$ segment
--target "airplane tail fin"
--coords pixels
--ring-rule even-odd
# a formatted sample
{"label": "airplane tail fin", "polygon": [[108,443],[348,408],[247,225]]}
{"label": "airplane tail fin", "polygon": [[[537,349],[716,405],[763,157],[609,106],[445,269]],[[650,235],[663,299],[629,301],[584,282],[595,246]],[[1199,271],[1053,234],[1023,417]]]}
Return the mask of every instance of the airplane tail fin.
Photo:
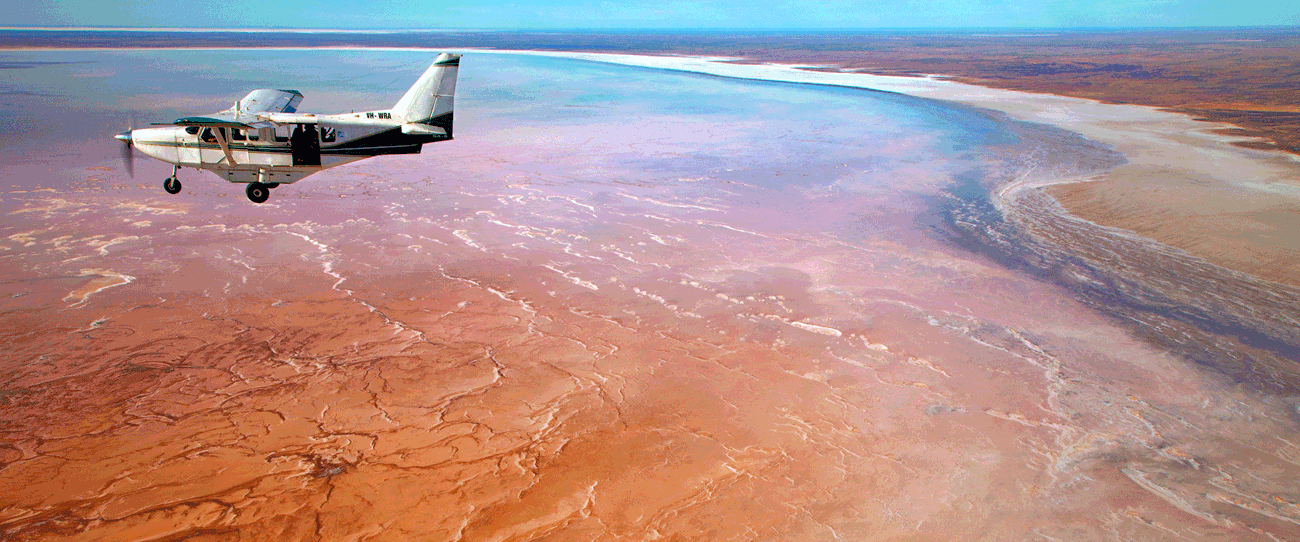
{"label": "airplane tail fin", "polygon": [[423,124],[442,128],[449,138],[452,134],[454,98],[458,66],[461,55],[441,53],[427,70],[393,107],[392,111],[407,123]]}

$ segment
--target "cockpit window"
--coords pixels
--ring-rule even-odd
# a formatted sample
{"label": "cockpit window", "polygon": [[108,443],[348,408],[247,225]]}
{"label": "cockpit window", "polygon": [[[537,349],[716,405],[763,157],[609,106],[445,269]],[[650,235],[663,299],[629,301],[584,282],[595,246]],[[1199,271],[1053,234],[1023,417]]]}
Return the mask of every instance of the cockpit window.
{"label": "cockpit window", "polygon": [[185,128],[185,132],[188,134],[193,135],[198,134],[200,128],[196,126],[189,126]]}
{"label": "cockpit window", "polygon": [[205,142],[215,143],[217,141],[215,136],[210,128],[204,127],[200,135],[200,139]]}

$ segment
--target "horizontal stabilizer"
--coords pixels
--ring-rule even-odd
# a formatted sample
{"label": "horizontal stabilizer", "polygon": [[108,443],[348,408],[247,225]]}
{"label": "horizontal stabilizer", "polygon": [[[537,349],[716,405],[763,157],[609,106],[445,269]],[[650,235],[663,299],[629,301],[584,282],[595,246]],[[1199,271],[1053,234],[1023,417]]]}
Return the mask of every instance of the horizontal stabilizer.
{"label": "horizontal stabilizer", "polygon": [[439,136],[446,136],[447,134],[443,128],[424,124],[410,123],[401,125],[401,131],[403,134],[414,135]]}

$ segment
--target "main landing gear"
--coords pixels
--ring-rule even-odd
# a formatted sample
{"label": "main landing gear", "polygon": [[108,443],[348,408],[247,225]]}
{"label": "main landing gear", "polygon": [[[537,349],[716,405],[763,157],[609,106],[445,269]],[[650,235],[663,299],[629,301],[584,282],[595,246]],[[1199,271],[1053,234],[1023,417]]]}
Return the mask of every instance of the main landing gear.
{"label": "main landing gear", "polygon": [[260,204],[268,200],[270,194],[270,190],[279,184],[278,183],[270,184],[264,184],[256,182],[248,183],[246,190],[246,195],[252,202]]}
{"label": "main landing gear", "polygon": [[[249,200],[258,204],[266,202],[269,198],[271,189],[278,187],[281,183],[266,183],[252,182],[247,185],[246,190],[246,194]],[[179,166],[174,166],[172,175],[164,180],[163,186],[166,192],[170,194],[176,194],[180,193],[182,189],[182,185],[178,179],[177,174],[180,168]]]}
{"label": "main landing gear", "polygon": [[172,175],[164,181],[163,186],[166,192],[170,194],[177,194],[182,191],[182,186],[177,177],[177,173],[179,169],[179,166],[174,166]]}

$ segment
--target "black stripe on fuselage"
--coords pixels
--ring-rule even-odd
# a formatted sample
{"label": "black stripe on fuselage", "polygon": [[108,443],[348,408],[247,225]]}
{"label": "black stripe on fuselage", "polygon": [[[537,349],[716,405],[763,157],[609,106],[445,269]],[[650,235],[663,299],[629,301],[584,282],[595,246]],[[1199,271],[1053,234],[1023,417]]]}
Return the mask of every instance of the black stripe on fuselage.
{"label": "black stripe on fuselage", "polygon": [[361,150],[373,148],[393,148],[414,146],[418,149],[420,145],[450,139],[449,137],[402,134],[400,126],[388,130],[352,140],[326,148],[322,148],[322,154],[328,150],[343,154],[353,154],[349,151]]}
{"label": "black stripe on fuselage", "polygon": [[[400,126],[395,128],[335,145],[321,147],[320,154],[326,155],[373,156],[389,154],[418,154],[424,144],[450,139],[433,136],[415,136],[401,133]],[[288,144],[271,146],[232,142],[227,145],[231,151],[245,151],[278,154],[292,154],[292,149]],[[220,145],[214,143],[186,142],[142,141],[138,144],[170,147],[221,150]]]}

